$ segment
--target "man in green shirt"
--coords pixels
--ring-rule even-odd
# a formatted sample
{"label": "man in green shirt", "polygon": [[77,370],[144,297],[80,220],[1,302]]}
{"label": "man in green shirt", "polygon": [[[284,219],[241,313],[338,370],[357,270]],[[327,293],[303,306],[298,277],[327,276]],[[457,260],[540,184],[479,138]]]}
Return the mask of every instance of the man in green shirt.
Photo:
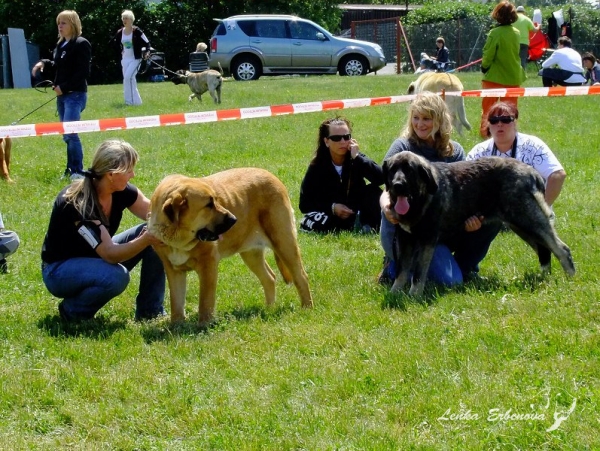
{"label": "man in green shirt", "polygon": [[520,50],[519,54],[522,68],[526,71],[527,59],[528,61],[529,39],[529,31],[540,31],[540,24],[534,24],[525,14],[525,10],[523,6],[518,6],[516,12],[517,10],[518,17],[517,21],[512,25],[520,31]]}

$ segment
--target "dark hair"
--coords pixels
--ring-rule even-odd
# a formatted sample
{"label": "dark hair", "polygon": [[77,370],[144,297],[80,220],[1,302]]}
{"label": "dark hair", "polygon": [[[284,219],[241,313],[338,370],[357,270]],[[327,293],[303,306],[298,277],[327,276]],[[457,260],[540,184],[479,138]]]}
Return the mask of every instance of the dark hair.
{"label": "dark hair", "polygon": [[597,62],[598,60],[594,55],[594,54],[590,52],[587,52],[582,55],[582,61],[587,60],[591,62],[593,64]]}
{"label": "dark hair", "polygon": [[310,164],[313,165],[320,161],[329,161],[331,157],[329,149],[325,144],[324,139],[329,136],[329,129],[330,125],[345,125],[348,127],[350,134],[352,131],[352,125],[350,121],[344,117],[340,116],[336,116],[336,117],[324,120],[320,125],[317,141],[317,146],[313,157]]}
{"label": "dark hair", "polygon": [[445,41],[443,37],[439,37],[436,39],[436,43],[437,43],[441,42],[445,47]]}
{"label": "dark hair", "polygon": [[567,47],[571,48],[572,47],[572,43],[571,39],[567,36],[561,36],[558,40],[558,45],[562,45],[563,47]]}
{"label": "dark hair", "polygon": [[489,125],[489,118],[493,116],[511,116],[517,119],[519,115],[517,106],[514,104],[506,102],[496,102],[490,109],[487,114],[485,118],[487,132],[487,136],[490,137],[491,135]]}
{"label": "dark hair", "polygon": [[497,21],[501,25],[508,25],[513,23],[518,20],[518,15],[515,8],[513,4],[506,0],[497,4],[490,16]]}

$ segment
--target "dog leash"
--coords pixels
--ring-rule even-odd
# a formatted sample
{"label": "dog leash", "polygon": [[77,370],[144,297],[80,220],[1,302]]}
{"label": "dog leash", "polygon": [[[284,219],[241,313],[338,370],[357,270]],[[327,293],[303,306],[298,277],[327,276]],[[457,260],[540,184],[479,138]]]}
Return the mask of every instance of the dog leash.
{"label": "dog leash", "polygon": [[[51,81],[47,80],[43,80],[35,85],[34,87],[38,92],[47,93],[47,89],[53,85]],[[54,97],[45,102],[19,119],[11,123],[10,125],[16,125],[25,118],[41,108],[50,102],[56,99],[57,96]]]}

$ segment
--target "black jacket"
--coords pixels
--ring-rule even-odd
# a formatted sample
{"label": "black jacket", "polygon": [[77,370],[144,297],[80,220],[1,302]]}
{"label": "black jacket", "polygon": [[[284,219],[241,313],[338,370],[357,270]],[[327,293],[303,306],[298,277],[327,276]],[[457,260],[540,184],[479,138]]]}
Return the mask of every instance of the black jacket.
{"label": "black jacket", "polygon": [[329,213],[333,203],[341,203],[356,211],[362,208],[361,204],[366,188],[365,178],[373,185],[378,187],[384,183],[383,173],[380,166],[360,152],[354,160],[347,157],[342,168],[342,174],[340,178],[330,159],[309,165],[301,185],[299,204],[300,211],[305,214],[316,211]]}
{"label": "black jacket", "polygon": [[[133,34],[132,39],[134,54],[135,59],[141,59],[143,55],[142,54],[143,51],[149,51],[151,46],[150,42],[141,29],[137,26],[133,26]],[[110,42],[111,46],[117,51],[118,51],[120,55],[123,50],[122,41],[121,43],[122,37],[123,28],[120,28]]]}
{"label": "black jacket", "polygon": [[91,49],[91,43],[81,36],[77,38],[69,40],[66,44],[59,43],[55,49],[53,55],[53,60],[46,59],[40,60],[44,65],[44,71],[47,65],[51,66],[55,72],[53,84],[60,87],[62,93],[77,92],[87,92],[87,79],[90,75],[92,54]]}

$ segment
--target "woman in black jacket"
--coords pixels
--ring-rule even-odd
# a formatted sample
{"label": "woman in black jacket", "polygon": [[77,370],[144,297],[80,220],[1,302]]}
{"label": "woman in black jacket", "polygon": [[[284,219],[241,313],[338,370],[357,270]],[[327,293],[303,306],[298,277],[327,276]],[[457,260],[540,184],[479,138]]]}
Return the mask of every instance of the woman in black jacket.
{"label": "woman in black jacket", "polygon": [[380,188],[384,181],[381,167],[359,151],[359,145],[351,135],[351,124],[347,119],[340,117],[324,120],[320,125],[316,150],[301,185],[299,207],[304,216],[301,222],[301,228],[306,231],[327,232],[358,229],[362,231],[379,231],[381,215],[379,204],[379,198],[382,192]]}
{"label": "woman in black jacket", "polygon": [[150,50],[150,42],[142,30],[138,27],[133,25],[135,17],[132,11],[128,10],[124,10],[121,15],[123,27],[119,29],[111,41],[113,47],[120,52],[123,77],[124,97],[126,105],[141,105],[142,101],[137,86],[136,76],[138,72],[142,58],[148,58]]}
{"label": "woman in black jacket", "polygon": [[[38,71],[53,68],[55,72],[53,84],[53,89],[57,96],[57,108],[59,116],[61,122],[79,121],[81,117],[81,112],[85,109],[87,101],[87,79],[90,75],[91,57],[91,44],[81,36],[82,30],[81,22],[77,12],[70,10],[65,10],[58,14],[56,21],[58,26],[59,40],[54,51],[52,60],[44,59],[38,62],[32,69],[32,74],[35,78]],[[64,174],[74,179],[82,177],[83,169],[83,149],[79,136],[75,133],[63,134],[63,139],[67,145],[67,166]]]}

